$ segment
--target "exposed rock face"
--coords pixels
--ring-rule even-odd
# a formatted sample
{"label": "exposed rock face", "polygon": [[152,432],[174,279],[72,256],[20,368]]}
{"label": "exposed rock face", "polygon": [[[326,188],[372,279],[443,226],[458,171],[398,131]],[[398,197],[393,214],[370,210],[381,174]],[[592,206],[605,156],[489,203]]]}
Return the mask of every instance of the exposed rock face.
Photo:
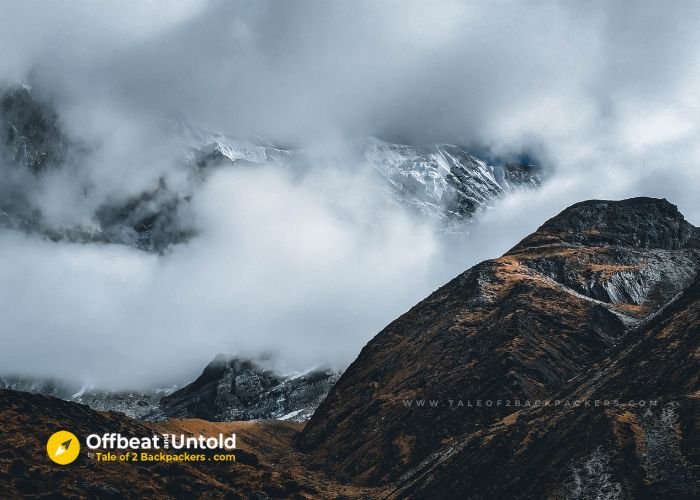
{"label": "exposed rock face", "polygon": [[171,245],[188,241],[196,232],[192,227],[184,222],[187,218],[181,217],[180,210],[190,202],[190,195],[180,195],[169,189],[164,180],[156,188],[125,200],[117,200],[103,205],[96,211],[95,216],[101,230],[93,241],[97,239],[107,242],[132,246],[145,251],[161,252]]}
{"label": "exposed rock face", "polygon": [[637,249],[651,249],[676,250],[686,247],[698,248],[697,240],[700,236],[698,229],[686,221],[675,205],[659,199],[641,197],[620,201],[589,200],[575,204],[568,208],[558,216],[551,219],[517,245],[513,250],[521,250],[531,247],[557,246],[622,247]]}
{"label": "exposed rock face", "polygon": [[531,165],[508,164],[497,166],[489,165],[457,146],[442,144],[419,147],[384,142],[376,139],[369,139],[364,149],[364,156],[385,179],[393,194],[399,201],[427,215],[453,222],[470,218],[476,211],[512,190],[539,186],[542,181],[540,169]]}
{"label": "exposed rock face", "polygon": [[[574,379],[599,362],[603,367],[642,326],[652,322],[664,306],[693,283],[700,267],[700,251],[693,242],[697,232],[668,201],[641,198],[617,202],[587,201],[565,210],[502,257],[479,264],[443,286],[380,332],[362,351],[313,416],[297,443],[311,458],[345,479],[367,484],[385,484],[396,480],[460,437],[477,435],[515,412],[513,407],[497,406],[496,400],[544,400],[558,394]],[[451,488],[452,476],[439,476],[444,480],[441,492],[448,496],[469,497],[470,483],[466,480]],[[550,447],[570,447],[560,457],[577,457],[580,438],[567,443],[554,442]],[[452,402],[494,401],[491,407],[468,408],[449,407]],[[504,438],[492,453],[518,449],[516,444]],[[602,463],[610,448],[602,448],[598,456],[591,447],[589,460]],[[437,407],[416,408],[415,400],[439,401]],[[590,426],[571,421],[572,433],[584,433]],[[656,361],[647,349],[642,350],[651,371]],[[697,384],[697,377],[684,373],[684,385]],[[490,465],[502,474],[509,469],[497,466],[495,454]],[[485,489],[471,493],[474,498],[489,497]],[[689,358],[690,365],[697,374],[698,360]],[[637,393],[655,397],[641,385]],[[664,355],[670,369],[677,361]],[[451,474],[464,474],[463,469],[453,468]],[[688,356],[681,348],[674,356]],[[693,392],[685,385],[682,394]],[[420,494],[429,497],[427,486]],[[472,467],[470,460],[460,466]],[[508,483],[507,477],[495,482]]]}
{"label": "exposed rock face", "polygon": [[120,412],[134,419],[156,421],[168,418],[199,418],[210,421],[231,421],[265,419],[275,419],[303,422],[308,420],[340,376],[340,371],[321,368],[302,373],[281,375],[263,368],[253,361],[220,355],[209,364],[195,381],[178,390],[174,387],[140,391],[109,391],[86,387],[56,379],[21,377],[0,377],[0,388],[46,395],[86,405],[95,410]]}
{"label": "exposed rock face", "polygon": [[[607,303],[635,305],[650,311],[686,286],[695,276],[698,230],[684,219],[675,206],[665,201],[646,198],[636,198],[620,202],[588,201],[574,205],[558,216],[549,221],[511,250],[509,254],[533,256],[528,261],[529,266],[582,294]],[[533,254],[549,247],[572,250],[555,252],[541,252],[540,257]],[[571,261],[572,254],[587,261],[583,266]]]}
{"label": "exposed rock face", "polygon": [[200,418],[212,421],[227,421],[261,419],[279,419],[297,421],[306,421],[317,407],[340,376],[339,372],[328,369],[320,369],[301,374],[289,376],[281,376],[262,368],[251,361],[220,356],[207,366],[200,377],[187,386],[161,399],[159,405],[159,413],[167,417],[186,418]]}
{"label": "exposed rock face", "polygon": [[63,134],[56,113],[48,106],[35,100],[29,88],[20,86],[11,88],[0,96],[0,135],[3,144],[2,153],[6,158],[24,166],[32,172],[37,173],[47,168],[54,168],[63,163],[68,147],[68,140]]}
{"label": "exposed rock face", "polygon": [[121,413],[131,418],[138,420],[144,420],[153,419],[155,415],[159,415],[159,402],[163,396],[168,394],[171,390],[160,389],[145,392],[129,391],[101,391],[91,390],[75,394],[71,398],[63,398],[78,403],[87,405],[92,409],[98,411],[112,411]]}

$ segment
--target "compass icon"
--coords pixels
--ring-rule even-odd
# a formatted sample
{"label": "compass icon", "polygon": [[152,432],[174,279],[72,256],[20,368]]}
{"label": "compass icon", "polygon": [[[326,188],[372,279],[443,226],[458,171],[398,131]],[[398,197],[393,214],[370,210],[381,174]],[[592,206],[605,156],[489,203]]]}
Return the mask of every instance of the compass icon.
{"label": "compass icon", "polygon": [[80,444],[78,439],[73,433],[63,430],[55,433],[48,440],[46,448],[48,457],[54,462],[60,465],[66,465],[72,463],[78,456],[80,449]]}

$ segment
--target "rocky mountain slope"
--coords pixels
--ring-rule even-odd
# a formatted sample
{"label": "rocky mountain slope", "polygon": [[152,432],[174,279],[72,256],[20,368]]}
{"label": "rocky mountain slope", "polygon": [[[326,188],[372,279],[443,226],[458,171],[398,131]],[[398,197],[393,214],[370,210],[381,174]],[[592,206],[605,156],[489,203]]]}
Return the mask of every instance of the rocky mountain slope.
{"label": "rocky mountain slope", "polygon": [[[569,207],[500,258],[481,263],[443,286],[380,332],[360,353],[310,420],[297,444],[339,477],[362,484],[385,484],[394,482],[443,449],[506,418],[514,419],[514,401],[548,400],[597,363],[618,358],[622,348],[670,302],[692,285],[700,268],[700,249],[697,244],[698,231],[666,200],[639,198],[619,202],[589,201]],[[470,483],[452,490],[447,480],[442,492],[465,497]],[[698,378],[690,375],[683,393],[691,394]],[[651,352],[643,351],[650,370],[658,361]],[[698,358],[692,354],[688,370],[697,374]],[[507,442],[498,452],[517,451],[516,443]],[[637,392],[652,398],[664,395],[639,388]],[[415,401],[437,401],[436,406],[419,407]],[[579,445],[552,441],[552,448]],[[476,406],[477,402],[492,401],[491,405]],[[475,491],[473,498],[489,496]],[[680,326],[681,334],[693,334]],[[677,345],[681,357],[685,345]],[[580,431],[574,426],[572,436]]]}
{"label": "rocky mountain slope", "polygon": [[30,88],[25,86],[8,88],[0,97],[0,134],[3,144],[3,154],[6,160],[10,160],[24,166],[29,170],[36,173],[48,168],[55,168],[64,162],[69,146],[69,141],[61,129],[58,117],[52,109],[34,99]]}
{"label": "rocky mountain slope", "polygon": [[161,399],[158,406],[158,413],[166,417],[185,418],[199,418],[211,421],[230,421],[260,419],[277,419],[301,422],[307,420],[326,396],[330,389],[340,376],[340,372],[329,369],[319,369],[297,374],[282,376],[262,368],[251,361],[223,356],[219,356],[205,368],[201,376],[192,383]]}
{"label": "rocky mountain slope", "polygon": [[[550,498],[554,499],[697,498],[700,493],[699,417],[700,373],[700,261],[699,232],[666,200],[637,198],[616,202],[594,200],[573,205],[549,221],[501,257],[481,263],[443,286],[380,332],[341,377],[305,427],[290,423],[210,423],[178,419],[149,424],[52,398],[13,391],[0,391],[0,424],[10,438],[0,442],[0,478],[10,494],[39,493],[59,485],[72,494],[118,497],[126,491],[172,496],[208,493],[223,498],[235,483],[239,496],[325,498],[341,495],[350,498]],[[187,429],[192,432],[211,432],[231,425],[256,442],[235,466],[172,464],[102,467],[82,455],[76,469],[56,470],[42,457],[46,435],[62,426],[84,433],[122,430],[136,435],[156,429]],[[245,406],[249,387],[275,388],[276,378],[241,362],[219,359],[174,400],[174,408],[186,407],[200,393],[205,410],[217,412],[217,397]]]}
{"label": "rocky mountain slope", "polygon": [[97,411],[114,411],[139,420],[157,421],[169,418],[199,418],[210,421],[243,421],[261,419],[275,419],[303,422],[307,421],[338,379],[341,372],[327,368],[316,368],[301,373],[279,374],[267,369],[250,360],[222,355],[218,355],[195,381],[179,389],[175,386],[144,391],[114,391],[102,390],[56,379],[9,376],[0,377],[0,388],[46,395],[86,405]]}
{"label": "rocky mountain slope", "polygon": [[493,166],[470,154],[461,147],[447,144],[437,144],[419,147],[388,143],[371,137],[364,146],[364,157],[385,180],[392,195],[400,202],[428,216],[435,217],[448,222],[456,222],[470,218],[473,214],[493,201],[514,190],[539,186],[542,181],[541,170],[534,165],[511,163]]}
{"label": "rocky mountain slope", "polygon": [[[657,316],[628,333],[620,348],[566,384],[553,398],[562,401],[619,401],[619,405],[572,408],[529,408],[513,413],[485,429],[454,439],[400,479],[399,486],[390,496],[397,498],[447,498],[459,496],[459,492],[471,492],[473,498],[605,498],[697,498],[700,492],[700,442],[698,437],[700,406],[699,358],[700,346],[700,278]],[[639,402],[650,400],[657,404],[640,406]]]}
{"label": "rocky mountain slope", "polygon": [[[173,152],[172,165],[177,177],[186,176],[188,185],[176,189],[166,175],[158,183],[142,191],[99,201],[98,206],[78,224],[52,224],[32,200],[41,193],[41,180],[50,170],[69,169],[87,197],[96,189],[89,181],[80,177],[78,167],[91,161],[91,150],[95,147],[77,138],[68,137],[61,120],[49,101],[36,97],[28,86],[15,86],[0,91],[0,170],[6,180],[0,187],[0,229],[10,229],[42,235],[53,240],[123,244],[147,251],[161,252],[172,245],[185,242],[198,233],[188,215],[191,200],[209,173],[216,168],[274,165],[282,169],[308,165],[311,161],[306,151],[272,145],[259,137],[251,140],[231,137],[194,126],[181,117],[164,120],[165,135],[178,145]],[[515,190],[539,186],[542,180],[541,170],[533,166],[507,163],[497,166],[488,165],[457,146],[433,145],[418,147],[388,143],[370,137],[366,142],[358,145],[357,163],[367,163],[377,174],[377,182],[385,186],[388,195],[402,204],[423,214],[453,225],[466,220],[493,201]]]}

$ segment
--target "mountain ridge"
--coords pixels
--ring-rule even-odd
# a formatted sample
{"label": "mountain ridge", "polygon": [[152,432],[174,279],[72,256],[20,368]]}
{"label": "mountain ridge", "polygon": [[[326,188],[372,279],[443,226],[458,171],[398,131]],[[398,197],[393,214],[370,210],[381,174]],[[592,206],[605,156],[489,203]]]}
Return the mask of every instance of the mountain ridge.
{"label": "mountain ridge", "polygon": [[[567,382],[618,348],[628,331],[652,315],[694,282],[700,267],[700,253],[697,248],[686,248],[678,244],[697,229],[686,224],[675,207],[666,201],[640,198],[615,202],[588,202],[563,211],[500,258],[484,261],[444,285],[384,329],[366,345],[325,399],[298,439],[299,448],[340,476],[360,484],[382,484],[396,480],[401,470],[415,466],[434,451],[436,443],[479,430],[508,415],[505,408],[486,408],[461,419],[458,412],[441,409],[421,413],[401,405],[402,400],[428,399],[453,400],[544,399],[559,391]],[[629,246],[602,245],[598,234],[588,235],[570,230],[579,218],[581,208],[594,206],[609,215],[621,208],[626,230],[653,229],[660,239],[620,239]],[[629,227],[629,216],[644,214],[639,204],[664,209],[650,212],[657,226],[647,227],[648,218],[641,217],[638,227]],[[352,441],[348,435],[363,436]],[[655,240],[659,248],[649,247]]]}
{"label": "mountain ridge", "polygon": [[[545,408],[523,410],[484,430],[469,436],[450,450],[439,451],[420,466],[415,476],[405,475],[390,497],[432,498],[436,495],[451,499],[457,491],[473,491],[471,498],[503,497],[521,498],[565,496],[569,498],[692,498],[700,492],[700,457],[697,451],[697,414],[700,407],[697,352],[700,338],[700,273],[695,281],[654,318],[627,337],[620,350],[598,362],[571,381],[554,397],[566,400],[621,400],[619,405],[563,409],[560,413],[549,411]],[[503,437],[520,448],[516,462],[494,444]],[[496,460],[511,471],[508,478],[499,482],[490,470]],[[554,443],[565,446],[564,451],[558,448],[543,453],[543,448]],[[440,478],[446,477],[457,483],[446,488]],[[639,406],[639,402],[649,400],[657,402],[652,406]],[[544,454],[549,465],[545,468],[539,455]],[[524,472],[534,467],[537,472],[533,475]],[[528,439],[528,432],[537,437]]]}
{"label": "mountain ridge", "polygon": [[[75,223],[54,224],[32,201],[43,177],[48,173],[70,168],[85,197],[95,190],[90,179],[80,179],[78,166],[91,161],[90,152],[97,147],[67,135],[59,116],[50,101],[37,98],[29,86],[12,86],[0,91],[0,134],[5,138],[0,143],[0,167],[12,181],[0,186],[0,229],[21,231],[57,241],[104,244],[120,244],[155,253],[163,253],[171,246],[187,242],[199,233],[190,217],[191,201],[211,172],[219,168],[258,167],[268,165],[300,171],[317,161],[305,149],[274,145],[261,138],[238,138],[194,126],[180,115],[163,119],[160,133],[174,144],[170,160],[179,177],[187,178],[185,187],[163,175],[137,191],[97,200],[97,206]],[[389,198],[405,208],[454,229],[469,221],[477,211],[485,208],[493,201],[519,189],[538,188],[543,180],[542,169],[510,162],[496,166],[488,165],[458,146],[440,144],[417,146],[388,143],[371,137],[351,147],[357,150],[352,162],[365,163]],[[321,160],[330,163],[342,160]]]}
{"label": "mountain ridge", "polygon": [[60,379],[12,376],[0,376],[0,389],[6,389],[52,396],[63,400],[87,405],[96,411],[116,411],[136,420],[147,421],[160,421],[172,418],[198,418],[210,421],[244,421],[266,419],[276,419],[297,422],[306,422],[342,373],[331,368],[317,367],[301,372],[281,374],[264,367],[262,363],[249,359],[220,353],[204,369],[200,376],[190,383],[178,388],[177,384],[168,387],[145,390],[119,390],[113,391],[67,382]]}
{"label": "mountain ridge", "polygon": [[[626,498],[696,498],[700,493],[700,419],[700,249],[694,244],[697,231],[668,200],[636,198],[617,202],[594,200],[567,208],[499,258],[487,260],[458,275],[387,326],[368,343],[330,391],[307,424],[253,422],[246,429],[254,435],[266,434],[256,458],[242,453],[241,469],[163,467],[150,469],[147,494],[166,491],[193,492],[238,480],[248,496],[263,490],[268,497],[316,497],[340,492],[350,498],[556,498],[616,500]],[[161,425],[165,428],[218,429],[220,424],[174,419],[147,424],[53,399],[0,390],[0,398],[9,402],[0,413],[0,425],[11,430],[32,419],[47,433],[52,426],[81,421],[105,427],[114,418],[122,428]],[[7,480],[10,492],[40,490],[52,481],[65,482],[70,474],[32,485],[25,452],[21,463],[12,462],[11,444],[0,443],[0,477]],[[122,479],[108,471],[97,473],[84,461],[93,483],[70,483],[71,491],[86,493],[98,486],[118,497]],[[217,366],[205,371],[202,387],[248,369],[217,360]],[[62,408],[64,423],[55,420],[56,407]]]}

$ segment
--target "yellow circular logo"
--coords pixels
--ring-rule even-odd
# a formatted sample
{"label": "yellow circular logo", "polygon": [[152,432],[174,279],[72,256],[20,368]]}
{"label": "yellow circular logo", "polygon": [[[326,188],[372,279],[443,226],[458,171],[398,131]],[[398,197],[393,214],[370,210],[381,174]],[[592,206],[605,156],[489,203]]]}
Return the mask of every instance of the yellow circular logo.
{"label": "yellow circular logo", "polygon": [[73,433],[63,430],[54,433],[49,439],[46,446],[48,457],[54,462],[61,465],[66,465],[75,461],[78,456],[80,449],[80,445],[77,437]]}

